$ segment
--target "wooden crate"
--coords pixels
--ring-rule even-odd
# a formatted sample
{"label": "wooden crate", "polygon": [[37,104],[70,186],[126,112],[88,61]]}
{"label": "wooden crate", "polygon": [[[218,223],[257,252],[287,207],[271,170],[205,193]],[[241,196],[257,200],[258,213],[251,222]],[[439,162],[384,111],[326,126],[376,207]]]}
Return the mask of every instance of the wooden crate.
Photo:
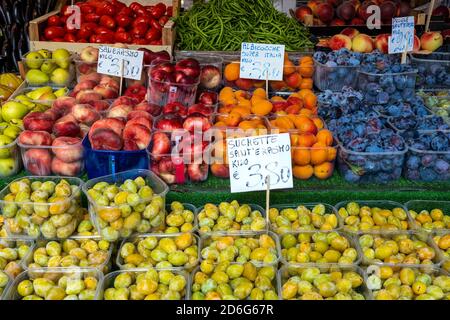
{"label": "wooden crate", "polygon": [[[40,41],[39,35],[43,30],[45,21],[50,17],[54,15],[59,14],[59,10],[55,10],[43,16],[31,21],[29,26],[30,46],[30,51],[33,51],[43,49],[47,49],[52,51],[59,48],[64,48],[75,53],[79,53],[87,46],[98,47],[104,45],[112,45],[110,44],[76,43],[66,42],[60,42]],[[171,56],[174,47],[176,34],[175,29],[175,24],[173,21],[169,20],[162,29],[162,45],[127,45],[130,49],[147,48],[153,51],[159,51],[166,50]],[[135,2],[140,2],[146,5],[150,5],[162,2],[168,6],[173,5],[173,15],[174,17],[178,15],[180,11],[180,6],[181,0],[141,0]],[[132,0],[119,0],[128,5],[136,1]]]}

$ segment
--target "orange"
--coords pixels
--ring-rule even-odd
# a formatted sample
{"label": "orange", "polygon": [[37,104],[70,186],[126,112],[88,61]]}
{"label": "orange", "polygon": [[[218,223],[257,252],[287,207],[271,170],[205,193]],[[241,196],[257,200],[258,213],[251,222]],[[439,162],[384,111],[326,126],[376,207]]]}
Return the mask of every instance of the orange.
{"label": "orange", "polygon": [[336,159],[337,151],[337,149],[333,147],[329,147],[328,150],[328,154],[327,161],[332,162]]}
{"label": "orange", "polygon": [[293,162],[297,165],[298,165],[302,166],[310,164],[311,159],[311,155],[309,150],[307,149],[309,148],[293,148]]}
{"label": "orange", "polygon": [[312,120],[305,116],[298,116],[294,121],[295,127],[300,130],[301,133],[308,133],[316,134],[317,132],[317,128]]}
{"label": "orange", "polygon": [[322,163],[322,164],[314,166],[314,175],[319,179],[326,179],[330,177],[333,173],[334,167],[333,163],[327,162]]}
{"label": "orange", "polygon": [[304,166],[294,166],[293,169],[293,174],[295,178],[303,180],[307,180],[308,179],[313,175],[314,171],[313,167],[311,165],[308,165]]}
{"label": "orange", "polygon": [[259,99],[261,100],[256,100],[253,102],[252,100],[252,106],[251,110],[253,114],[261,116],[264,116],[268,114],[272,111],[273,106],[271,102],[267,100]]}
{"label": "orange", "polygon": [[[312,121],[313,121],[317,128],[319,130],[323,129],[324,125],[323,121],[318,117],[310,117]],[[308,109],[307,109],[305,110],[310,110]]]}
{"label": "orange", "polygon": [[301,89],[312,89],[313,87],[313,79],[309,78],[303,78],[301,83],[299,87]]}
{"label": "orange", "polygon": [[319,142],[317,142],[312,146],[311,153],[311,164],[315,165],[319,165],[327,161],[328,157],[328,152],[327,148],[323,143]]}
{"label": "orange", "polygon": [[317,105],[317,98],[315,94],[307,94],[303,97],[304,107],[305,107],[309,109],[312,109],[316,107]]}
{"label": "orange", "polygon": [[295,72],[296,71],[296,67],[292,61],[288,60],[287,61],[285,60],[283,68],[283,75],[289,75]]}
{"label": "orange", "polygon": [[266,91],[262,88],[259,88],[255,89],[253,93],[253,97],[259,97],[263,99],[266,99],[267,97]]}
{"label": "orange", "polygon": [[227,65],[224,70],[224,76],[227,81],[234,81],[238,79],[240,74],[240,63],[238,62],[232,62]]}
{"label": "orange", "polygon": [[298,146],[306,147],[310,147],[316,143],[317,141],[316,137],[313,134],[309,133],[305,133],[300,135],[299,134],[298,142]]}
{"label": "orange", "polygon": [[331,132],[327,129],[323,129],[319,131],[316,136],[318,142],[320,142],[326,145],[327,146],[331,146],[333,143],[333,136]]}

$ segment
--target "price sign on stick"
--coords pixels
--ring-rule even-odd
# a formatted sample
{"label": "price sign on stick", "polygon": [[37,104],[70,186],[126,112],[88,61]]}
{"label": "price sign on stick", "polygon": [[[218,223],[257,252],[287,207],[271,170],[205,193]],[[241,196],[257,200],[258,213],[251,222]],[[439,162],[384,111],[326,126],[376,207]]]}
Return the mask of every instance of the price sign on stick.
{"label": "price sign on stick", "polygon": [[292,188],[293,184],[291,154],[291,147],[290,138],[288,133],[278,134],[257,136],[232,139],[227,139],[227,148],[229,163],[231,193],[266,190],[268,181],[270,181],[270,189],[279,189]]}
{"label": "price sign on stick", "polygon": [[142,51],[119,48],[104,46],[99,47],[99,55],[97,69],[98,73],[104,74],[136,80],[140,81],[143,67],[143,59],[144,55]]}
{"label": "price sign on stick", "polygon": [[401,17],[392,19],[392,33],[389,38],[388,47],[389,54],[403,53],[413,50],[414,42],[414,19],[413,15],[408,17]]}
{"label": "price sign on stick", "polygon": [[240,78],[260,80],[268,80],[281,81],[283,77],[284,58],[285,46],[283,45],[248,43],[242,43],[241,46],[240,74]]}

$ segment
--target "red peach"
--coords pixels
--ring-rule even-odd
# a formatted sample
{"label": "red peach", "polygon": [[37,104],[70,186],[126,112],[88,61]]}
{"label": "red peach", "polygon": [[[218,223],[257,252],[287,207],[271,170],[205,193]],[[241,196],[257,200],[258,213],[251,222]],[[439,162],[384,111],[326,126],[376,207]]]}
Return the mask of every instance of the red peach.
{"label": "red peach", "polygon": [[135,141],[131,140],[125,140],[123,150],[126,151],[136,151],[140,150],[138,146]]}
{"label": "red peach", "polygon": [[24,165],[27,171],[34,175],[46,176],[51,174],[51,161],[52,159],[49,150],[43,149],[29,149],[24,153],[23,158]]}
{"label": "red peach", "polygon": [[142,125],[146,127],[150,130],[152,129],[152,121],[146,118],[133,118],[127,122],[126,126],[134,124],[137,124]]}
{"label": "red peach", "polygon": [[50,146],[52,143],[52,137],[48,132],[44,131],[32,131],[26,130],[20,133],[19,137],[18,142],[23,145],[45,146]]}
{"label": "red peach", "polygon": [[351,50],[352,46],[352,42],[351,38],[343,34],[337,34],[333,36],[332,36],[330,40],[329,41],[329,47],[333,50],[338,50],[342,48],[346,48],[349,50]]}
{"label": "red peach", "polygon": [[48,114],[47,114],[40,112],[31,112],[26,116],[24,117],[23,122],[25,130],[38,131],[44,131],[51,132],[54,122],[53,117]]}
{"label": "red peach", "polygon": [[81,76],[78,81],[80,84],[80,82],[89,81],[93,81],[97,83],[101,83],[100,82],[102,78],[102,75],[98,73],[94,72],[96,73],[92,73],[84,75]]}
{"label": "red peach", "polygon": [[77,121],[85,124],[89,126],[93,124],[93,123],[101,118],[100,114],[91,106],[88,104],[76,104],[72,109],[72,114]]}
{"label": "red peach", "polygon": [[51,171],[55,174],[61,176],[76,176],[80,174],[82,167],[82,162],[78,161],[70,163],[65,162],[56,157],[52,159],[51,167]]}
{"label": "red peach", "polygon": [[92,90],[83,90],[85,91],[81,91],[76,95],[76,99],[78,103],[84,104],[88,103],[88,104],[95,101],[102,100],[103,98],[101,94]]}
{"label": "red peach", "polygon": [[126,96],[122,96],[118,98],[112,103],[111,107],[114,107],[119,105],[123,105],[134,106],[140,102],[136,99],[131,97]]}
{"label": "red peach", "polygon": [[97,150],[105,150],[118,151],[122,149],[123,145],[123,141],[121,137],[117,133],[111,129],[107,128],[100,128],[93,131],[91,130],[89,135],[89,139],[91,144],[92,149]]}
{"label": "red peach", "polygon": [[388,52],[389,34],[381,34],[375,37],[375,47],[381,52],[387,54]]}
{"label": "red peach", "polygon": [[190,180],[194,182],[198,182],[205,181],[207,178],[209,169],[207,164],[190,164],[187,166],[187,170]]}
{"label": "red peach", "polygon": [[133,110],[131,106],[125,105],[119,105],[110,109],[107,115],[107,117],[112,118],[122,118],[126,119],[129,113]]}
{"label": "red peach", "polygon": [[97,112],[105,111],[110,108],[110,104],[108,101],[104,100],[100,100],[96,101],[92,101],[87,104],[91,105]]}
{"label": "red peach", "polygon": [[56,157],[60,159],[61,161],[71,163],[69,162],[73,162],[83,159],[83,148],[81,144],[81,139],[73,137],[58,137],[53,141],[52,146],[53,146],[52,150]]}
{"label": "red peach", "polygon": [[152,116],[156,116],[160,115],[161,111],[161,106],[144,101],[135,106],[134,110],[137,111],[145,111],[152,115]]}
{"label": "red peach", "polygon": [[91,90],[95,87],[96,87],[97,84],[98,83],[92,80],[85,80],[87,81],[80,82],[74,87],[73,91],[78,92],[85,90]]}
{"label": "red peach", "polygon": [[69,114],[61,118],[54,124],[53,129],[53,133],[58,137],[62,136],[71,137],[75,137],[79,136],[80,132],[80,127],[77,121],[73,115]]}
{"label": "red peach", "polygon": [[235,83],[238,88],[242,90],[250,90],[253,86],[253,81],[250,79],[244,79],[240,78],[236,80]]}
{"label": "red peach", "polygon": [[169,154],[171,150],[171,142],[167,134],[166,134],[162,132],[157,132],[153,134],[152,139],[152,145],[151,152],[152,156],[160,156],[165,154]]}
{"label": "red peach", "polygon": [[223,164],[211,164],[210,169],[211,167],[211,173],[216,177],[222,178],[225,179],[229,178],[229,169],[227,165]]}
{"label": "red peach", "polygon": [[140,150],[146,149],[148,146],[150,142],[151,137],[151,133],[150,129],[143,125],[139,124],[132,124],[128,125],[127,123],[123,132],[123,137],[125,141],[127,140],[131,140],[135,142],[139,149]]}
{"label": "red peach", "polygon": [[431,51],[435,51],[436,50],[443,45],[443,37],[441,33],[436,31],[437,32],[426,32],[421,36],[420,40],[421,46],[423,50]]}
{"label": "red peach", "polygon": [[103,97],[103,99],[114,99],[118,97],[118,91],[110,87],[108,87],[105,85],[100,84],[93,88],[95,89],[92,89]]}
{"label": "red peach", "polygon": [[356,52],[365,53],[369,53],[373,51],[373,42],[371,37],[365,34],[359,34],[353,38],[352,41],[352,50]]}
{"label": "red peach", "polygon": [[357,29],[349,27],[348,27],[344,29],[339,33],[347,36],[351,39],[360,33]]}
{"label": "red peach", "polygon": [[90,134],[94,132],[96,129],[103,128],[108,128],[114,131],[117,135],[122,136],[122,133],[125,126],[124,122],[122,120],[115,118],[107,118],[96,121],[92,126],[90,132]]}
{"label": "red peach", "polygon": [[52,105],[52,109],[54,109],[58,111],[60,115],[61,116],[62,116],[68,113],[77,102],[75,98],[64,96],[65,97],[60,97],[55,100]]}

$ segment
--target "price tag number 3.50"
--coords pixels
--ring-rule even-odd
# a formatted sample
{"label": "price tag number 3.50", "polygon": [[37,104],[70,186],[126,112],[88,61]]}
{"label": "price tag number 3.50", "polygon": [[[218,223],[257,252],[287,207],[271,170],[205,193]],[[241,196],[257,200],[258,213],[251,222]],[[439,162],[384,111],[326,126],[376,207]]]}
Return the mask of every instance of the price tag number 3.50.
{"label": "price tag number 3.50", "polygon": [[[118,76],[122,76],[126,78],[130,77],[134,77],[138,76],[141,71],[139,67],[135,64],[130,66],[130,61],[129,61],[125,59],[123,61],[123,73],[122,75],[120,74],[121,70],[121,66],[122,60],[118,58],[113,58],[110,62],[107,70],[108,74],[115,74]],[[101,61],[99,66],[101,69],[103,62],[103,61]]]}
{"label": "price tag number 3.50", "polygon": [[[261,164],[255,164],[249,167],[248,181],[246,182],[246,186],[250,188],[255,187],[259,185],[264,187],[266,184],[266,176],[270,176],[270,186],[275,187],[279,182],[287,183],[291,176],[291,168],[285,166],[280,168],[278,162],[273,162],[266,164],[263,168]],[[261,173],[261,169],[263,169],[263,173]]]}

